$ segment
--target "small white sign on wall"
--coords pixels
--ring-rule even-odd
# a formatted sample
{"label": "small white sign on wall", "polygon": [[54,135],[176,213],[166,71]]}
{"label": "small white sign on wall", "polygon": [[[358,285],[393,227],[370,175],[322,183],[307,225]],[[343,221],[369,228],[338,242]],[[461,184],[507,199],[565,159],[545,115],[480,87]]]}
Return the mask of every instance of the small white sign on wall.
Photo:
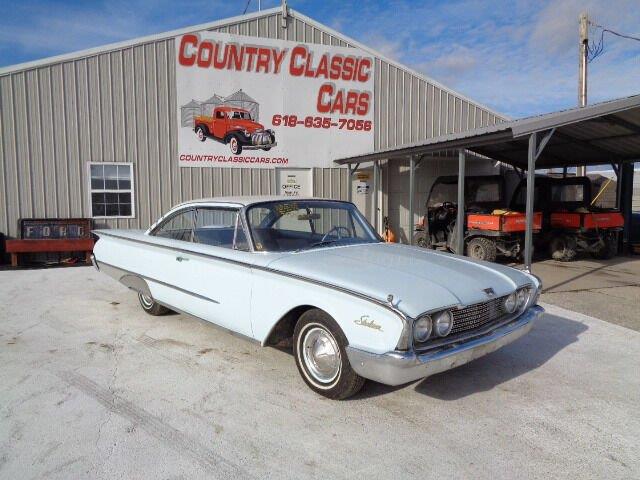
{"label": "small white sign on wall", "polygon": [[312,169],[276,169],[277,193],[280,195],[290,197],[309,197],[313,196],[313,182]]}
{"label": "small white sign on wall", "polygon": [[359,181],[356,185],[356,193],[361,195],[365,195],[369,194],[370,186],[368,182],[364,181]]}

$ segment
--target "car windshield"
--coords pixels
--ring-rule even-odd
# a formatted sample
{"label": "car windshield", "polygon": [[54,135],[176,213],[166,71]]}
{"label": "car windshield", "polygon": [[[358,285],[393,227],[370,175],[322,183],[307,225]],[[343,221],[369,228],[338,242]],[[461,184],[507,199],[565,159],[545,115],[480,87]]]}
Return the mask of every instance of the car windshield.
{"label": "car windshield", "polygon": [[240,119],[251,120],[251,116],[250,116],[249,112],[235,111],[232,114],[232,118],[236,119]]}
{"label": "car windshield", "polygon": [[381,241],[367,221],[353,205],[345,202],[317,200],[296,201],[291,199],[258,204],[247,209],[247,220],[256,251],[267,251],[274,252],[307,250],[329,246],[369,243],[377,243]]}

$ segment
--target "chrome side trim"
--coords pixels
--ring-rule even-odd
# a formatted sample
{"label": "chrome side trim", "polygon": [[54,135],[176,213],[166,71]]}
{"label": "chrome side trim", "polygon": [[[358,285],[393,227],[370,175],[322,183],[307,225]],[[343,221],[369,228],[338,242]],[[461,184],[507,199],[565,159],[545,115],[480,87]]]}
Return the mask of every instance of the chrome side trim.
{"label": "chrome side trim", "polygon": [[361,376],[388,385],[399,385],[421,379],[457,367],[494,351],[518,339],[530,331],[534,323],[544,312],[541,306],[533,306],[514,321],[496,328],[483,336],[452,344],[436,350],[423,353],[396,351],[379,354],[368,352],[348,346],[346,348],[348,358],[353,369]]}
{"label": "chrome side trim", "polygon": [[[194,297],[217,304],[220,304],[220,302],[205,296],[189,291],[154,278],[124,269],[108,263],[96,260],[96,264],[106,266],[115,271],[109,276],[111,276],[129,288],[140,293],[151,296],[148,288],[145,290],[140,289],[139,283],[135,282],[131,277],[137,277],[146,281],[151,281],[157,283],[166,287],[171,288]],[[121,275],[118,277],[115,275]]]}
{"label": "chrome side trim", "polygon": [[206,320],[185,311],[177,308],[165,302],[154,300],[158,303],[175,312],[181,314],[203,321],[219,330],[229,334],[233,336],[250,342],[257,345],[262,346],[261,342],[254,338],[249,336],[227,328],[220,325],[216,323]]}
{"label": "chrome side trim", "polygon": [[396,307],[391,305],[384,301],[368,295],[329,283],[313,279],[295,274],[236,260],[186,249],[169,246],[127,237],[109,232],[101,231],[98,235],[103,235],[128,241],[192,255],[204,258],[217,260],[232,264],[288,277],[332,289],[376,304],[394,313],[408,326],[410,317]]}

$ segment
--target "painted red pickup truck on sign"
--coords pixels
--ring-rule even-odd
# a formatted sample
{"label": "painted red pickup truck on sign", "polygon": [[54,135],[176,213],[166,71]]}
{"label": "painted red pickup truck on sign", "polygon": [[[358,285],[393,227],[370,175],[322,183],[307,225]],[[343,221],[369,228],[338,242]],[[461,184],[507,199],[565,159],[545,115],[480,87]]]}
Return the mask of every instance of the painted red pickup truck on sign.
{"label": "painted red pickup truck on sign", "polygon": [[266,151],[277,145],[273,130],[265,129],[263,125],[253,120],[249,111],[244,109],[230,106],[219,106],[214,108],[212,116],[199,115],[194,118],[194,131],[200,141],[204,142],[208,137],[229,145],[232,153],[236,155],[241,153],[243,149],[262,149]]}

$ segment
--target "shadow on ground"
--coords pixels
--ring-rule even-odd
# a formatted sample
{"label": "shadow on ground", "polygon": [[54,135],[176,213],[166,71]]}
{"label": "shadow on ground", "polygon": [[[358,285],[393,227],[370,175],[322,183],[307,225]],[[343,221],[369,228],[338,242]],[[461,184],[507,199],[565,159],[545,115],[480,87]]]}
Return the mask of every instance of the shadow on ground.
{"label": "shadow on ground", "polygon": [[[555,315],[545,314],[537,323],[529,334],[493,353],[452,370],[440,373],[416,383],[414,388],[417,393],[445,401],[457,400],[476,393],[490,390],[501,384],[516,378],[543,365],[567,346],[578,341],[580,335],[588,329],[585,324]],[[359,399],[388,394],[405,386],[391,387],[369,381],[362,392],[353,399]]]}

